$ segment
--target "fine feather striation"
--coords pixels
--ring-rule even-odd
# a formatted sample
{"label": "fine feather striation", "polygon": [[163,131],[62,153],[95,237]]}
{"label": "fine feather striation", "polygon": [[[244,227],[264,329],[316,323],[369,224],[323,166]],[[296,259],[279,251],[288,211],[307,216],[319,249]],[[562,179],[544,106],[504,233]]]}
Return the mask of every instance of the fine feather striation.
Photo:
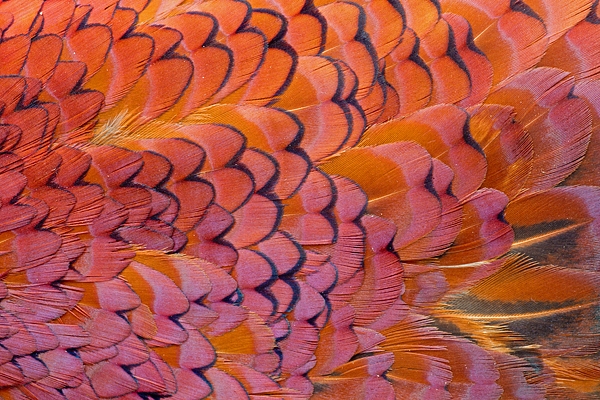
{"label": "fine feather striation", "polygon": [[598,304],[598,139],[600,100],[597,2],[426,0],[319,1],[247,0],[8,0],[0,2],[0,287],[0,398],[324,399],[486,399],[597,398],[600,391]]}

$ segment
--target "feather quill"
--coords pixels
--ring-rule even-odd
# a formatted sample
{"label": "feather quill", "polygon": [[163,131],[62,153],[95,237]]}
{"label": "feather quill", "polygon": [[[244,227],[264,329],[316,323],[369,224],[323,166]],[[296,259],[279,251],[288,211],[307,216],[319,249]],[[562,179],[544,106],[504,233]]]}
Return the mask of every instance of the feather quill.
{"label": "feather quill", "polygon": [[0,0],[0,388],[1,399],[150,398],[197,399],[452,399],[591,399],[600,396],[599,257],[599,185],[600,69],[598,1],[344,0]]}

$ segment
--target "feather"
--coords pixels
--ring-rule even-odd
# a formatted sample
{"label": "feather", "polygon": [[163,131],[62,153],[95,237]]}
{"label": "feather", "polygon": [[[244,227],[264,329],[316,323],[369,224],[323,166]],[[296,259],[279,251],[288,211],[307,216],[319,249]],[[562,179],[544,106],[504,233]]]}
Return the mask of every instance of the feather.
{"label": "feather", "polygon": [[153,398],[198,399],[340,398],[393,399],[597,398],[600,391],[598,308],[598,162],[600,111],[598,4],[591,0],[470,1],[466,0],[206,0],[11,0],[0,2],[0,395],[6,399]]}
{"label": "feather", "polygon": [[[597,213],[595,204],[588,199],[595,197],[596,189],[592,187],[578,186],[576,187],[554,188],[538,195],[527,197],[510,205],[507,209],[506,216],[515,230],[515,240],[512,246],[516,250],[531,257],[540,263],[560,265],[559,260],[569,257],[569,267],[590,270],[596,270],[596,253],[597,240],[593,232],[597,223]],[[561,209],[549,210],[558,202],[553,198],[561,198]],[[541,208],[540,213],[532,214],[523,208],[526,203],[528,210]],[[552,215],[552,221],[545,220],[546,215]]]}

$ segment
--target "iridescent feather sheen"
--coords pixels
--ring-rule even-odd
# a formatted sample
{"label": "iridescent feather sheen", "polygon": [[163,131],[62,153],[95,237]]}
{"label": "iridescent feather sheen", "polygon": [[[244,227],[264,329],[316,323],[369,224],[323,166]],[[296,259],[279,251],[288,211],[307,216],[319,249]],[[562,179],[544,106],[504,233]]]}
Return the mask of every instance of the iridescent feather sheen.
{"label": "iridescent feather sheen", "polygon": [[5,0],[0,3],[0,393],[2,399],[461,399],[597,399],[600,395],[600,166],[600,17],[597,0],[353,0]]}

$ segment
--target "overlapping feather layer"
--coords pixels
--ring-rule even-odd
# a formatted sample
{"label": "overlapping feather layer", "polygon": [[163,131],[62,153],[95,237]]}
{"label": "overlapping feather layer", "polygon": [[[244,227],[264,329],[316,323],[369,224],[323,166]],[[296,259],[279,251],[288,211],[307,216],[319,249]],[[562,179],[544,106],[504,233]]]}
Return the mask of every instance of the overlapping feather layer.
{"label": "overlapping feather layer", "polygon": [[480,399],[597,398],[600,392],[599,333],[600,198],[598,161],[600,112],[600,20],[597,1],[377,0],[336,1],[270,0],[9,0],[0,2],[0,397],[8,399],[155,398],[192,399],[340,398],[375,399]]}

